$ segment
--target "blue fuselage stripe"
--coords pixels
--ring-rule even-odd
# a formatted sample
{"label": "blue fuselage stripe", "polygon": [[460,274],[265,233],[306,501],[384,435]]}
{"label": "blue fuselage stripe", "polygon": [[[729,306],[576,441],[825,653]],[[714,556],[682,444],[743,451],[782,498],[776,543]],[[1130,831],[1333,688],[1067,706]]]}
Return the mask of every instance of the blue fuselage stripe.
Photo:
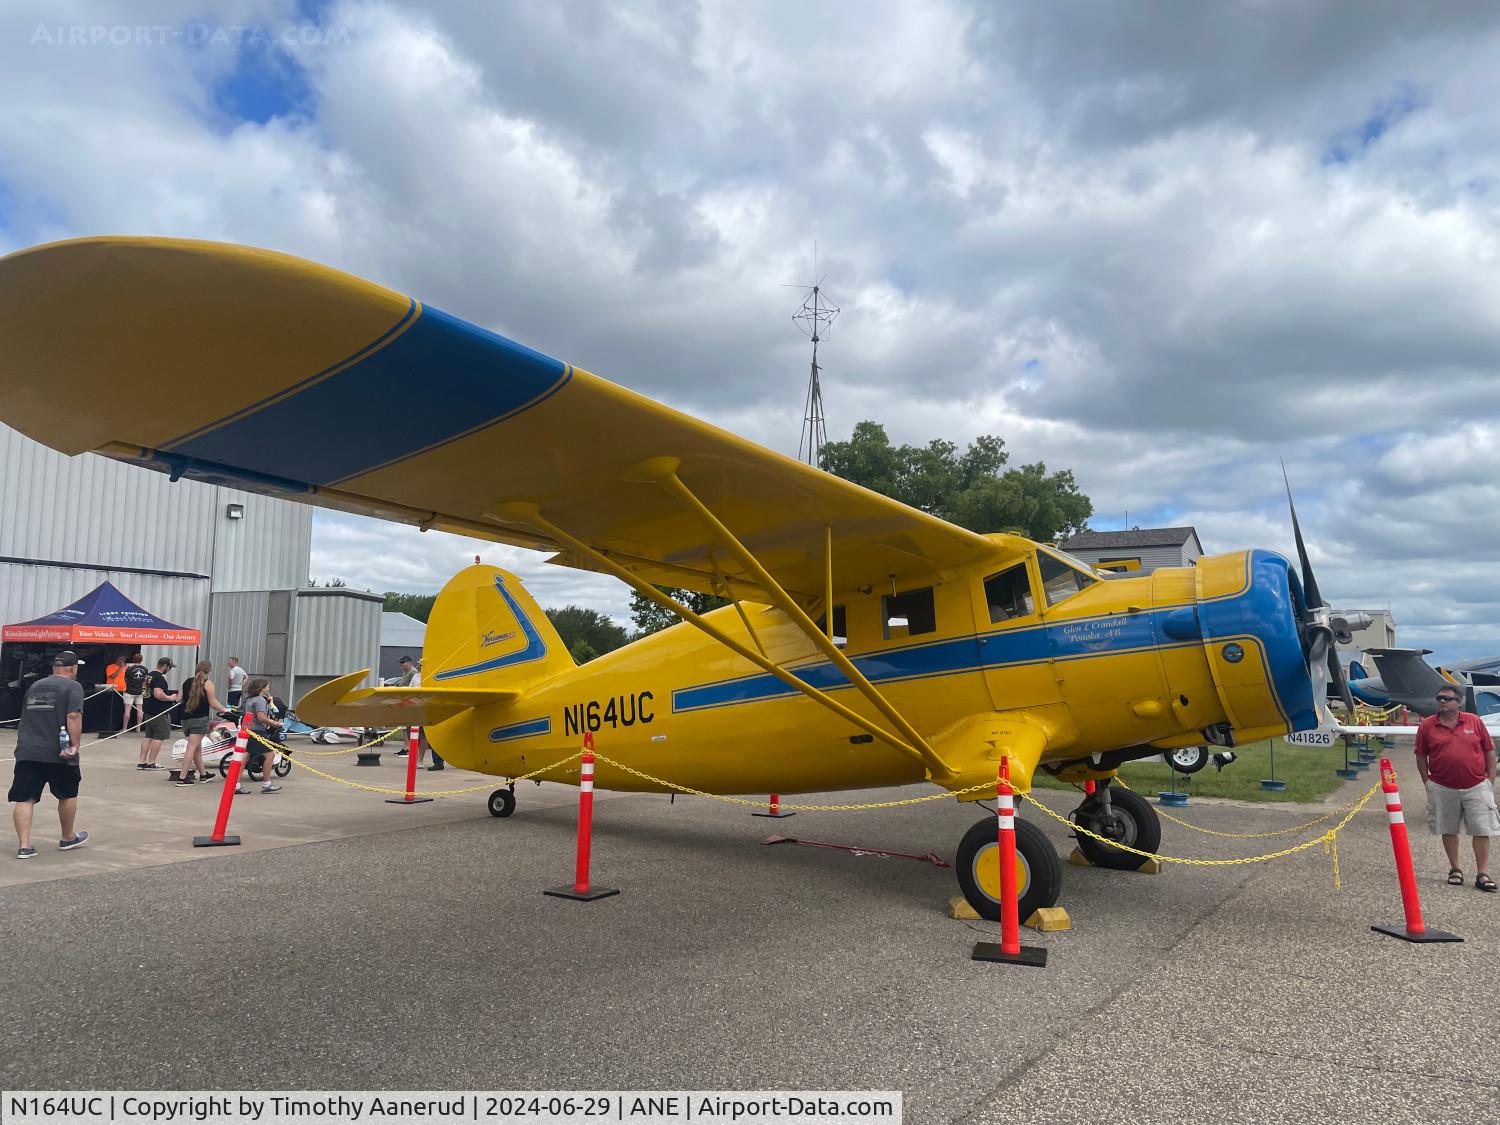
{"label": "blue fuselage stripe", "polygon": [[383,467],[510,418],[548,398],[568,382],[572,371],[567,365],[426,305],[407,328],[378,347],[373,342],[332,374],[311,376],[296,389],[173,443],[165,453],[323,487]]}
{"label": "blue fuselage stripe", "polygon": [[[1285,560],[1269,552],[1256,551],[1248,562],[1249,580],[1238,594],[1194,604],[1215,607],[1203,640],[1174,639],[1167,634],[1164,624],[1183,607],[1176,605],[966,636],[888,651],[849,656],[852,662],[873,683],[891,683],[1053,661],[1067,661],[1199,645],[1235,636],[1254,635],[1264,646],[1263,664],[1270,690],[1295,730],[1316,724],[1285,579]],[[790,697],[797,691],[771,675],[754,675],[675,690],[672,695],[673,712],[686,712]],[[787,669],[811,686],[827,692],[851,686],[835,665],[822,661]]]}
{"label": "blue fuselage stripe", "polygon": [[489,735],[489,742],[499,742],[541,734],[550,734],[550,717],[543,717],[538,719],[526,721],[492,729]]}

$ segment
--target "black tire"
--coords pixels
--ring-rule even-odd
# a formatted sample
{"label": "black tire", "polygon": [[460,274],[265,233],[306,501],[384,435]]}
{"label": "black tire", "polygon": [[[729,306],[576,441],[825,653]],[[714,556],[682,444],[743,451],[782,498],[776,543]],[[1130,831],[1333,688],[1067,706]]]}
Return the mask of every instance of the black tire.
{"label": "black tire", "polygon": [[292,766],[291,761],[284,752],[275,764],[273,768],[275,776],[283,778],[290,774]]}
{"label": "black tire", "polygon": [[[1111,799],[1110,816],[1107,823],[1100,815],[1100,806],[1095,798],[1088,801],[1076,811],[1073,819],[1081,826],[1125,845],[1145,851],[1156,852],[1160,846],[1161,824],[1157,813],[1147,800],[1135,792],[1111,786],[1109,790]],[[1146,857],[1123,851],[1081,832],[1076,837],[1079,849],[1092,864],[1099,867],[1118,870],[1138,870],[1146,861]]]}
{"label": "black tire", "polygon": [[506,787],[492,792],[488,799],[488,809],[491,815],[498,818],[505,818],[511,816],[516,806],[516,799],[513,793]]}
{"label": "black tire", "polygon": [[231,761],[233,756],[233,750],[220,757],[217,767],[220,777],[227,779],[229,775]]}
{"label": "black tire", "polygon": [[[957,878],[965,898],[980,916],[991,921],[999,921],[1001,916],[998,885],[998,831],[995,817],[988,817],[973,825],[961,839],[955,863]],[[1023,924],[1037,908],[1056,905],[1061,890],[1062,866],[1056,851],[1044,833],[1032,823],[1016,817],[1015,830],[1018,867],[1018,919]]]}
{"label": "black tire", "polygon": [[1167,751],[1164,756],[1170,768],[1179,774],[1188,775],[1195,773],[1204,768],[1211,761],[1211,754],[1207,746],[1196,746]]}

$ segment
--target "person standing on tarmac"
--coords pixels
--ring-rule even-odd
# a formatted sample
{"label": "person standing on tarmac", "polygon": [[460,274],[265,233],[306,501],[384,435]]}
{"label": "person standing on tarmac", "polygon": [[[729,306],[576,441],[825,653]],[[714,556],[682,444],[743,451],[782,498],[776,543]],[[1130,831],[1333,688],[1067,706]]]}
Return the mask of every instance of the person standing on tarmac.
{"label": "person standing on tarmac", "polygon": [[89,833],[75,830],[77,798],[81,780],[79,753],[82,735],[83,687],[76,681],[77,667],[81,662],[73,651],[63,651],[52,658],[52,675],[34,682],[26,693],[16,740],[14,779],[7,799],[14,803],[13,819],[18,838],[17,860],[33,859],[38,851],[31,843],[34,812],[45,787],[49,787],[58,804],[62,851],[84,846]]}
{"label": "person standing on tarmac", "polygon": [[1424,719],[1418,727],[1414,747],[1418,771],[1426,789],[1429,830],[1440,837],[1450,865],[1447,883],[1461,887],[1465,881],[1459,859],[1458,836],[1461,827],[1471,838],[1477,869],[1474,887],[1483,892],[1496,893],[1498,885],[1488,872],[1491,836],[1500,833],[1500,817],[1494,791],[1497,768],[1496,746],[1479,716],[1462,710],[1460,688],[1448,684],[1436,692],[1437,713]]}
{"label": "person standing on tarmac", "polygon": [[227,696],[229,708],[238,708],[242,700],[247,675],[238,657],[232,656],[227,659]]}
{"label": "person standing on tarmac", "polygon": [[179,694],[171,691],[165,673],[175,667],[175,662],[166,656],[157,661],[155,670],[148,674],[144,691],[144,721],[142,725],[143,738],[137,769],[153,771],[163,769],[156,760],[164,740],[171,736],[171,715],[179,702]]}

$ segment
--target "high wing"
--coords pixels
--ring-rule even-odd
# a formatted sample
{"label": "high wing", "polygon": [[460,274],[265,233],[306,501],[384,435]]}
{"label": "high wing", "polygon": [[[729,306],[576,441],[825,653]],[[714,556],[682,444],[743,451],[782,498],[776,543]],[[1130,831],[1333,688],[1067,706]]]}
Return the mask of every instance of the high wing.
{"label": "high wing", "polygon": [[[76,240],[29,249],[0,260],[0,420],[66,453],[96,452],[173,474],[526,547],[561,551],[554,561],[592,570],[600,564],[545,529],[549,524],[648,582],[755,597],[745,568],[723,552],[701,515],[639,468],[652,459],[672,461],[676,477],[746,547],[782,587],[808,605],[825,590],[828,561],[838,588],[875,586],[957,567],[996,548],[979,536],[783,456],[373,283],[279,253],[209,242],[113,237]],[[517,506],[537,505],[546,525],[516,517]],[[75,412],[79,400],[109,403],[109,409]]]}

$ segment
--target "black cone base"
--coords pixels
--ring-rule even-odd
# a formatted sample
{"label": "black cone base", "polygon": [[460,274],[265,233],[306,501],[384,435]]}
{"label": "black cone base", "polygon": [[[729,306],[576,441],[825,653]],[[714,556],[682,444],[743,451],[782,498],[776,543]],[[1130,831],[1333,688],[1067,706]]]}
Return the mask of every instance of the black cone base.
{"label": "black cone base", "polygon": [[1454,934],[1444,931],[1429,929],[1418,935],[1407,930],[1405,926],[1392,924],[1394,925],[1371,925],[1372,931],[1399,938],[1412,943],[1462,943],[1464,939]]}
{"label": "black cone base", "polygon": [[361,752],[357,753],[356,766],[369,766],[378,767],[380,764],[381,754],[377,751],[371,752]]}
{"label": "black cone base", "polygon": [[227,835],[222,839],[216,840],[210,836],[203,836],[193,837],[193,847],[216,847],[239,846],[241,842],[239,835]]}
{"label": "black cone base", "polygon": [[794,816],[796,812],[784,811],[778,812],[761,812],[751,813],[752,816],[764,818],[772,818],[779,819]]}
{"label": "black cone base", "polygon": [[423,797],[416,797],[409,800],[403,797],[386,799],[385,803],[389,803],[397,805],[413,805],[423,803],[429,803],[434,799]]}
{"label": "black cone base", "polygon": [[581,892],[576,890],[574,886],[570,885],[543,891],[544,895],[588,902],[616,895],[620,893],[618,889],[610,888],[594,888]]}
{"label": "black cone base", "polygon": [[979,942],[974,945],[970,960],[1022,965],[1034,967],[1046,967],[1048,952],[1046,948],[1021,946],[1019,952],[1012,954],[1004,953],[1000,943]]}

